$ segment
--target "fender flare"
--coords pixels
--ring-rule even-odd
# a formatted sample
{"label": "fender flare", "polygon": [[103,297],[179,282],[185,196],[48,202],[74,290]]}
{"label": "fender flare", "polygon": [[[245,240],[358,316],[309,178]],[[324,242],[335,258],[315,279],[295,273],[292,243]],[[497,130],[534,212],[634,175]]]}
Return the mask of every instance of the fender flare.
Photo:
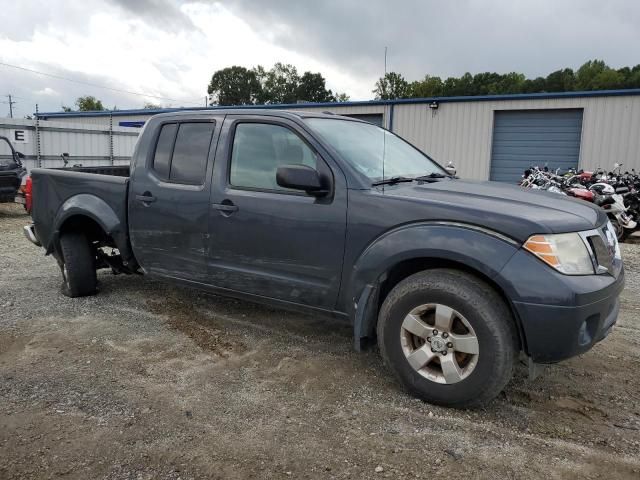
{"label": "fender flare", "polygon": [[366,343],[366,339],[374,335],[377,322],[378,298],[379,288],[387,273],[397,264],[414,259],[427,259],[461,264],[493,280],[504,290],[503,281],[498,274],[520,247],[520,243],[497,232],[475,225],[450,222],[421,222],[401,226],[385,233],[373,241],[360,255],[354,265],[350,276],[347,297],[349,304],[349,315],[354,325],[354,339],[356,350],[361,350]]}
{"label": "fender flare", "polygon": [[57,250],[57,246],[59,241],[60,231],[66,221],[73,217],[80,216],[88,217],[97,223],[103,230],[108,235],[113,239],[122,256],[123,260],[127,261],[132,258],[132,253],[129,245],[127,233],[127,225],[122,223],[115,211],[103,199],[91,194],[78,194],[69,198],[61,205],[53,221],[53,233],[50,241],[46,248],[46,253],[49,254]]}

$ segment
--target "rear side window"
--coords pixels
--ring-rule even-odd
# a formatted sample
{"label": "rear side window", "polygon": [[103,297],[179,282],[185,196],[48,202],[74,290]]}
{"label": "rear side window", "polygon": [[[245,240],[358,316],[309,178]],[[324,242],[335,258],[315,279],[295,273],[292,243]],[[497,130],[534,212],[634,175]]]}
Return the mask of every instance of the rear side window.
{"label": "rear side window", "polygon": [[184,123],[180,124],[174,148],[169,177],[170,181],[178,183],[195,184],[202,184],[204,181],[208,154],[214,127],[214,123]]}
{"label": "rear side window", "polygon": [[177,128],[177,124],[166,124],[163,125],[158,138],[153,164],[153,168],[160,178],[164,180],[168,179],[169,175],[171,157]]}
{"label": "rear side window", "polygon": [[204,183],[208,155],[211,141],[215,126],[214,121],[193,123],[167,124],[162,127],[156,147],[153,164],[153,169],[159,177],[163,180],[175,183],[200,185]]}

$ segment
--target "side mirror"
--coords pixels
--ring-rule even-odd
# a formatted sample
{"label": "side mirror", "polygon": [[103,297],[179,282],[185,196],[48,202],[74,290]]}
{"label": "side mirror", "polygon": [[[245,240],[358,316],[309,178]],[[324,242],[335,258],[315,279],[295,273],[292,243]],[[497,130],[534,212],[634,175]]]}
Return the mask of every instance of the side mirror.
{"label": "side mirror", "polygon": [[304,191],[311,194],[322,194],[327,193],[327,189],[323,185],[319,173],[314,169],[306,165],[284,165],[277,168],[276,178],[277,184],[281,187]]}
{"label": "side mirror", "polygon": [[456,168],[452,162],[450,161],[445,167],[445,169],[449,175],[454,176],[455,176],[457,172]]}
{"label": "side mirror", "polygon": [[22,152],[16,151],[16,154],[18,158],[23,159],[25,158],[25,156]]}

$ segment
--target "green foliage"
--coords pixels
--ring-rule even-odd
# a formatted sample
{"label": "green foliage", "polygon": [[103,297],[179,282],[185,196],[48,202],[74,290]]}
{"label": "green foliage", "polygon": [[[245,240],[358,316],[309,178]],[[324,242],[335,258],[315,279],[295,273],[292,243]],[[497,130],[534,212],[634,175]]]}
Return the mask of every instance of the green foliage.
{"label": "green foliage", "polygon": [[269,104],[284,104],[302,102],[318,102],[345,101],[349,98],[344,94],[338,94],[334,95],[332,91],[326,88],[326,81],[320,73],[305,72],[300,76],[295,66],[278,62],[268,71],[261,64],[249,70],[244,67],[235,66],[216,71],[213,75],[207,91],[212,95],[215,103],[222,105]]}
{"label": "green foliage", "polygon": [[255,70],[250,70],[241,66],[234,66],[216,71],[213,75],[208,87],[208,93],[212,95],[215,102],[220,105],[239,105],[252,104],[256,102],[262,93],[262,88]]}
{"label": "green foliage", "polygon": [[570,68],[554,71],[547,76],[528,79],[521,73],[513,72],[505,74],[486,72],[476,74],[466,73],[460,77],[450,77],[443,80],[439,77],[427,75],[422,79],[408,84],[400,74],[392,72],[381,78],[376,83],[374,93],[378,99],[441,97],[448,96],[465,96],[522,93],[555,92],[633,88],[640,88],[640,64],[633,67],[624,67],[617,70],[611,68],[601,60],[593,60],[585,63],[575,72]]}
{"label": "green foliage", "polygon": [[298,100],[297,96],[300,83],[300,78],[296,68],[289,64],[283,64],[278,61],[271,70],[265,71],[263,70],[259,78],[262,85],[262,90],[261,103],[285,104],[294,103]]}
{"label": "green foliage", "polygon": [[101,111],[105,110],[105,109],[101,101],[92,96],[81,96],[76,100],[75,104],[78,108],[78,111]]}
{"label": "green foliage", "polygon": [[299,80],[296,96],[297,101],[322,102],[334,101],[334,97],[331,91],[326,88],[325,80],[323,76],[319,73],[305,72]]}
{"label": "green foliage", "polygon": [[410,92],[409,84],[402,75],[396,72],[388,72],[376,82],[375,88],[373,91],[376,99],[395,99],[408,97]]}

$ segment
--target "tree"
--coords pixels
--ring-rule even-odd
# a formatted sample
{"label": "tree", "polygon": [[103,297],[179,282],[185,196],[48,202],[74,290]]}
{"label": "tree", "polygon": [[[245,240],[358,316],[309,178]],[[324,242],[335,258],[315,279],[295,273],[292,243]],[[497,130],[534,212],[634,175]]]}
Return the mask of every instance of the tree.
{"label": "tree", "polygon": [[255,103],[261,97],[262,89],[255,70],[250,70],[241,66],[233,66],[216,71],[212,77],[208,87],[208,93],[212,95],[216,104],[223,105],[243,105]]}
{"label": "tree", "polygon": [[143,109],[160,109],[163,107],[159,104],[157,104],[150,102],[146,102],[143,107]]}
{"label": "tree", "polygon": [[330,90],[327,90],[324,77],[319,73],[314,73],[307,71],[300,78],[297,88],[296,95],[296,101],[325,102],[335,101],[335,98]]}
{"label": "tree", "polygon": [[565,68],[565,69],[552,72],[546,78],[544,88],[548,92],[563,92],[575,90],[576,79],[574,71],[570,68]]}
{"label": "tree", "polygon": [[335,93],[337,94],[332,94],[335,102],[345,102],[349,101],[350,97],[345,93]]}
{"label": "tree", "polygon": [[423,80],[415,81],[409,85],[409,96],[416,98],[435,97],[442,96],[444,87],[441,77],[426,75]]}
{"label": "tree", "polygon": [[406,98],[409,94],[409,85],[402,75],[396,72],[388,72],[376,82],[375,89],[372,91],[375,95],[375,99],[393,99]]}
{"label": "tree", "polygon": [[105,109],[101,101],[97,99],[93,96],[81,96],[76,100],[75,104],[78,108],[78,111],[101,111],[105,110]]}
{"label": "tree", "polygon": [[282,104],[294,103],[298,100],[297,96],[300,83],[300,78],[295,67],[289,64],[283,64],[278,61],[271,70],[265,71],[260,65],[255,71],[257,76],[262,86],[261,96],[259,98],[259,103]]}
{"label": "tree", "polygon": [[576,76],[576,86],[577,90],[592,90],[594,85],[594,79],[600,74],[607,70],[608,68],[604,61],[600,60],[593,60],[585,62],[578,70]]}

